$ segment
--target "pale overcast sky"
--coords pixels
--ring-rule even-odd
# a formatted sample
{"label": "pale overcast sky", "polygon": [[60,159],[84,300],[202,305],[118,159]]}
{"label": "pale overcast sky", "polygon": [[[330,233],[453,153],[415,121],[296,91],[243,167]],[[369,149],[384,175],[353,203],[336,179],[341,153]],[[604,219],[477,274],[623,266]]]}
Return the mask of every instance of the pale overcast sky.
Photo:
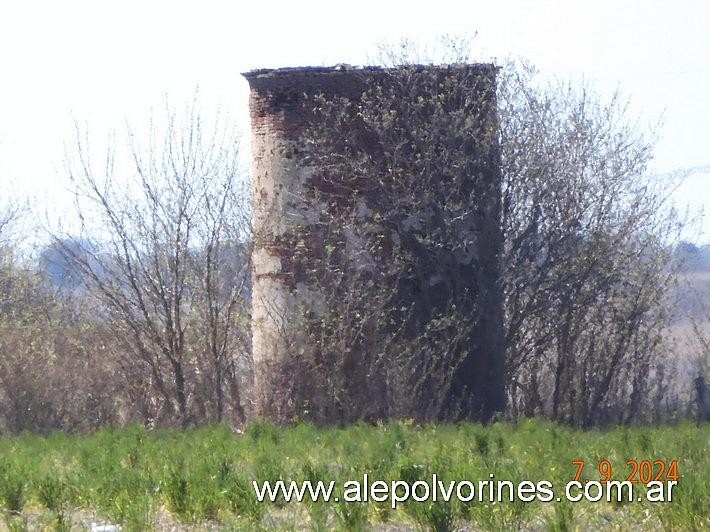
{"label": "pale overcast sky", "polygon": [[[645,124],[665,116],[654,169],[660,172],[698,167],[675,196],[680,204],[710,207],[710,0],[642,1],[501,0],[481,1],[314,1],[262,2],[210,1],[18,1],[0,0],[0,192],[32,195],[34,206],[68,205],[62,164],[64,143],[71,140],[74,118],[89,123],[91,133],[102,134],[110,127],[121,128],[127,119],[139,126],[151,108],[162,106],[166,92],[173,102],[185,101],[199,83],[202,103],[206,106],[220,104],[240,120],[246,120],[247,85],[239,73],[252,68],[364,63],[376,42],[406,36],[424,42],[441,33],[478,33],[476,41],[482,60],[522,56],[553,76],[582,76],[605,92],[618,87],[632,98],[633,107]],[[710,241],[710,216],[705,216],[701,241]]]}

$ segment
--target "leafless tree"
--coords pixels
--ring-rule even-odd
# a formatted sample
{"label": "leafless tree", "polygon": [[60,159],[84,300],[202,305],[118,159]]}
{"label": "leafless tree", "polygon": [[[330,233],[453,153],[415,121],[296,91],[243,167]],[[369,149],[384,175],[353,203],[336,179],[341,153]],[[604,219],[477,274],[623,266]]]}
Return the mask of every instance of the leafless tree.
{"label": "leafless tree", "polygon": [[0,204],[0,248],[7,249],[12,244],[17,232],[18,226],[27,210],[26,203],[11,197],[5,198],[4,202]]}
{"label": "leafless tree", "polygon": [[27,211],[23,202],[9,201],[1,217],[0,240],[0,433],[17,433],[24,430],[46,433],[52,430],[82,431],[118,422],[116,403],[116,387],[106,382],[106,377],[111,374],[112,365],[110,360],[99,360],[102,342],[90,324],[81,321],[71,302],[46,280],[33,259],[31,246],[26,245],[35,236],[25,218]]}
{"label": "leafless tree", "polygon": [[181,119],[169,109],[162,123],[151,122],[144,142],[129,127],[125,153],[113,138],[100,168],[95,167],[87,133],[77,128],[76,145],[67,160],[67,171],[76,191],[76,207],[83,224],[81,235],[55,235],[55,241],[69,261],[76,266],[88,291],[98,300],[101,319],[109,322],[117,347],[124,352],[122,368],[127,381],[142,384],[154,406],[152,416],[161,422],[175,416],[183,425],[199,420],[222,420],[227,410],[236,421],[244,421],[244,382],[236,365],[248,366],[248,332],[249,212],[238,156],[238,139],[233,128],[218,119],[208,126],[193,103]]}
{"label": "leafless tree", "polygon": [[603,102],[591,89],[572,83],[540,83],[531,68],[515,63],[504,68],[498,88],[504,185],[503,231],[507,236],[503,263],[506,299],[507,361],[511,397],[522,402],[524,414],[546,414],[562,421],[583,425],[638,416],[642,400],[663,380],[664,356],[663,332],[671,316],[666,296],[678,271],[671,252],[684,221],[666,204],[674,185],[648,176],[648,164],[652,157],[653,135],[644,132],[629,115],[627,104],[618,94]]}

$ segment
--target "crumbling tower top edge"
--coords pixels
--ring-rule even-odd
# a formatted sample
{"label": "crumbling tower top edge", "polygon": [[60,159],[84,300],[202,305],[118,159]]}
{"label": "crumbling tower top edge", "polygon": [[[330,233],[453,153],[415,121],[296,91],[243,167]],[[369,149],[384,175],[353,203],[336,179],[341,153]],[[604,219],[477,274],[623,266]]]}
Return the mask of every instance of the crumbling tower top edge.
{"label": "crumbling tower top edge", "polygon": [[[253,81],[292,77],[299,78],[317,77],[350,73],[354,74],[361,73],[383,73],[394,72],[404,67],[356,66],[344,64],[340,64],[332,66],[316,66],[269,68],[256,69],[241,73],[251,84]],[[448,70],[457,71],[465,70],[477,72],[495,72],[500,68],[492,63],[456,63],[452,64],[433,65],[413,64],[405,67],[421,71],[429,70],[436,71]]]}

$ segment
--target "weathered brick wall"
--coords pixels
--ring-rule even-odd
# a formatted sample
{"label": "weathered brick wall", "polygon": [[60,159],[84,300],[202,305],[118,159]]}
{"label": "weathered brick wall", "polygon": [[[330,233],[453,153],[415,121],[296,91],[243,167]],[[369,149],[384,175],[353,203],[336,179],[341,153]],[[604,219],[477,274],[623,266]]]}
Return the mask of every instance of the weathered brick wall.
{"label": "weathered brick wall", "polygon": [[[254,246],[253,263],[253,350],[255,377],[255,395],[257,414],[269,413],[273,387],[272,368],[290,357],[307,356],[309,346],[301,333],[305,324],[299,322],[303,307],[316,308],[321,304],[320,295],[301,279],[291,260],[294,250],[289,248],[287,237],[294,226],[312,225],[319,217],[319,205],[305,205],[301,200],[304,185],[312,174],[302,160],[301,142],[303,133],[314,116],[303,103],[308,98],[321,92],[326,95],[358,99],[365,89],[365,78],[371,83],[385,82],[388,72],[382,69],[367,69],[367,76],[362,75],[362,70],[336,67],[259,70],[244,74],[250,85],[250,111],[252,131],[252,177]],[[469,65],[464,68],[490,73],[495,68],[490,65]],[[424,67],[449,71],[450,67]]]}

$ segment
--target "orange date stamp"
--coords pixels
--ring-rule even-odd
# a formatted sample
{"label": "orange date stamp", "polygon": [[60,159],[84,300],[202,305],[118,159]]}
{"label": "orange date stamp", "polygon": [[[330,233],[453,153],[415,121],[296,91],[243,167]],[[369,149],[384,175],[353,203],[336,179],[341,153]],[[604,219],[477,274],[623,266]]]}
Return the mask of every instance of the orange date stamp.
{"label": "orange date stamp", "polygon": [[[630,459],[626,461],[627,468],[625,480],[629,482],[645,484],[656,481],[657,482],[678,481],[679,477],[677,460],[666,461],[662,460],[639,460]],[[612,480],[613,476],[612,463],[608,460],[601,460],[597,465],[597,471],[601,475],[600,482],[608,482]],[[577,467],[573,481],[580,481],[585,468],[585,460],[572,460],[571,464]]]}

